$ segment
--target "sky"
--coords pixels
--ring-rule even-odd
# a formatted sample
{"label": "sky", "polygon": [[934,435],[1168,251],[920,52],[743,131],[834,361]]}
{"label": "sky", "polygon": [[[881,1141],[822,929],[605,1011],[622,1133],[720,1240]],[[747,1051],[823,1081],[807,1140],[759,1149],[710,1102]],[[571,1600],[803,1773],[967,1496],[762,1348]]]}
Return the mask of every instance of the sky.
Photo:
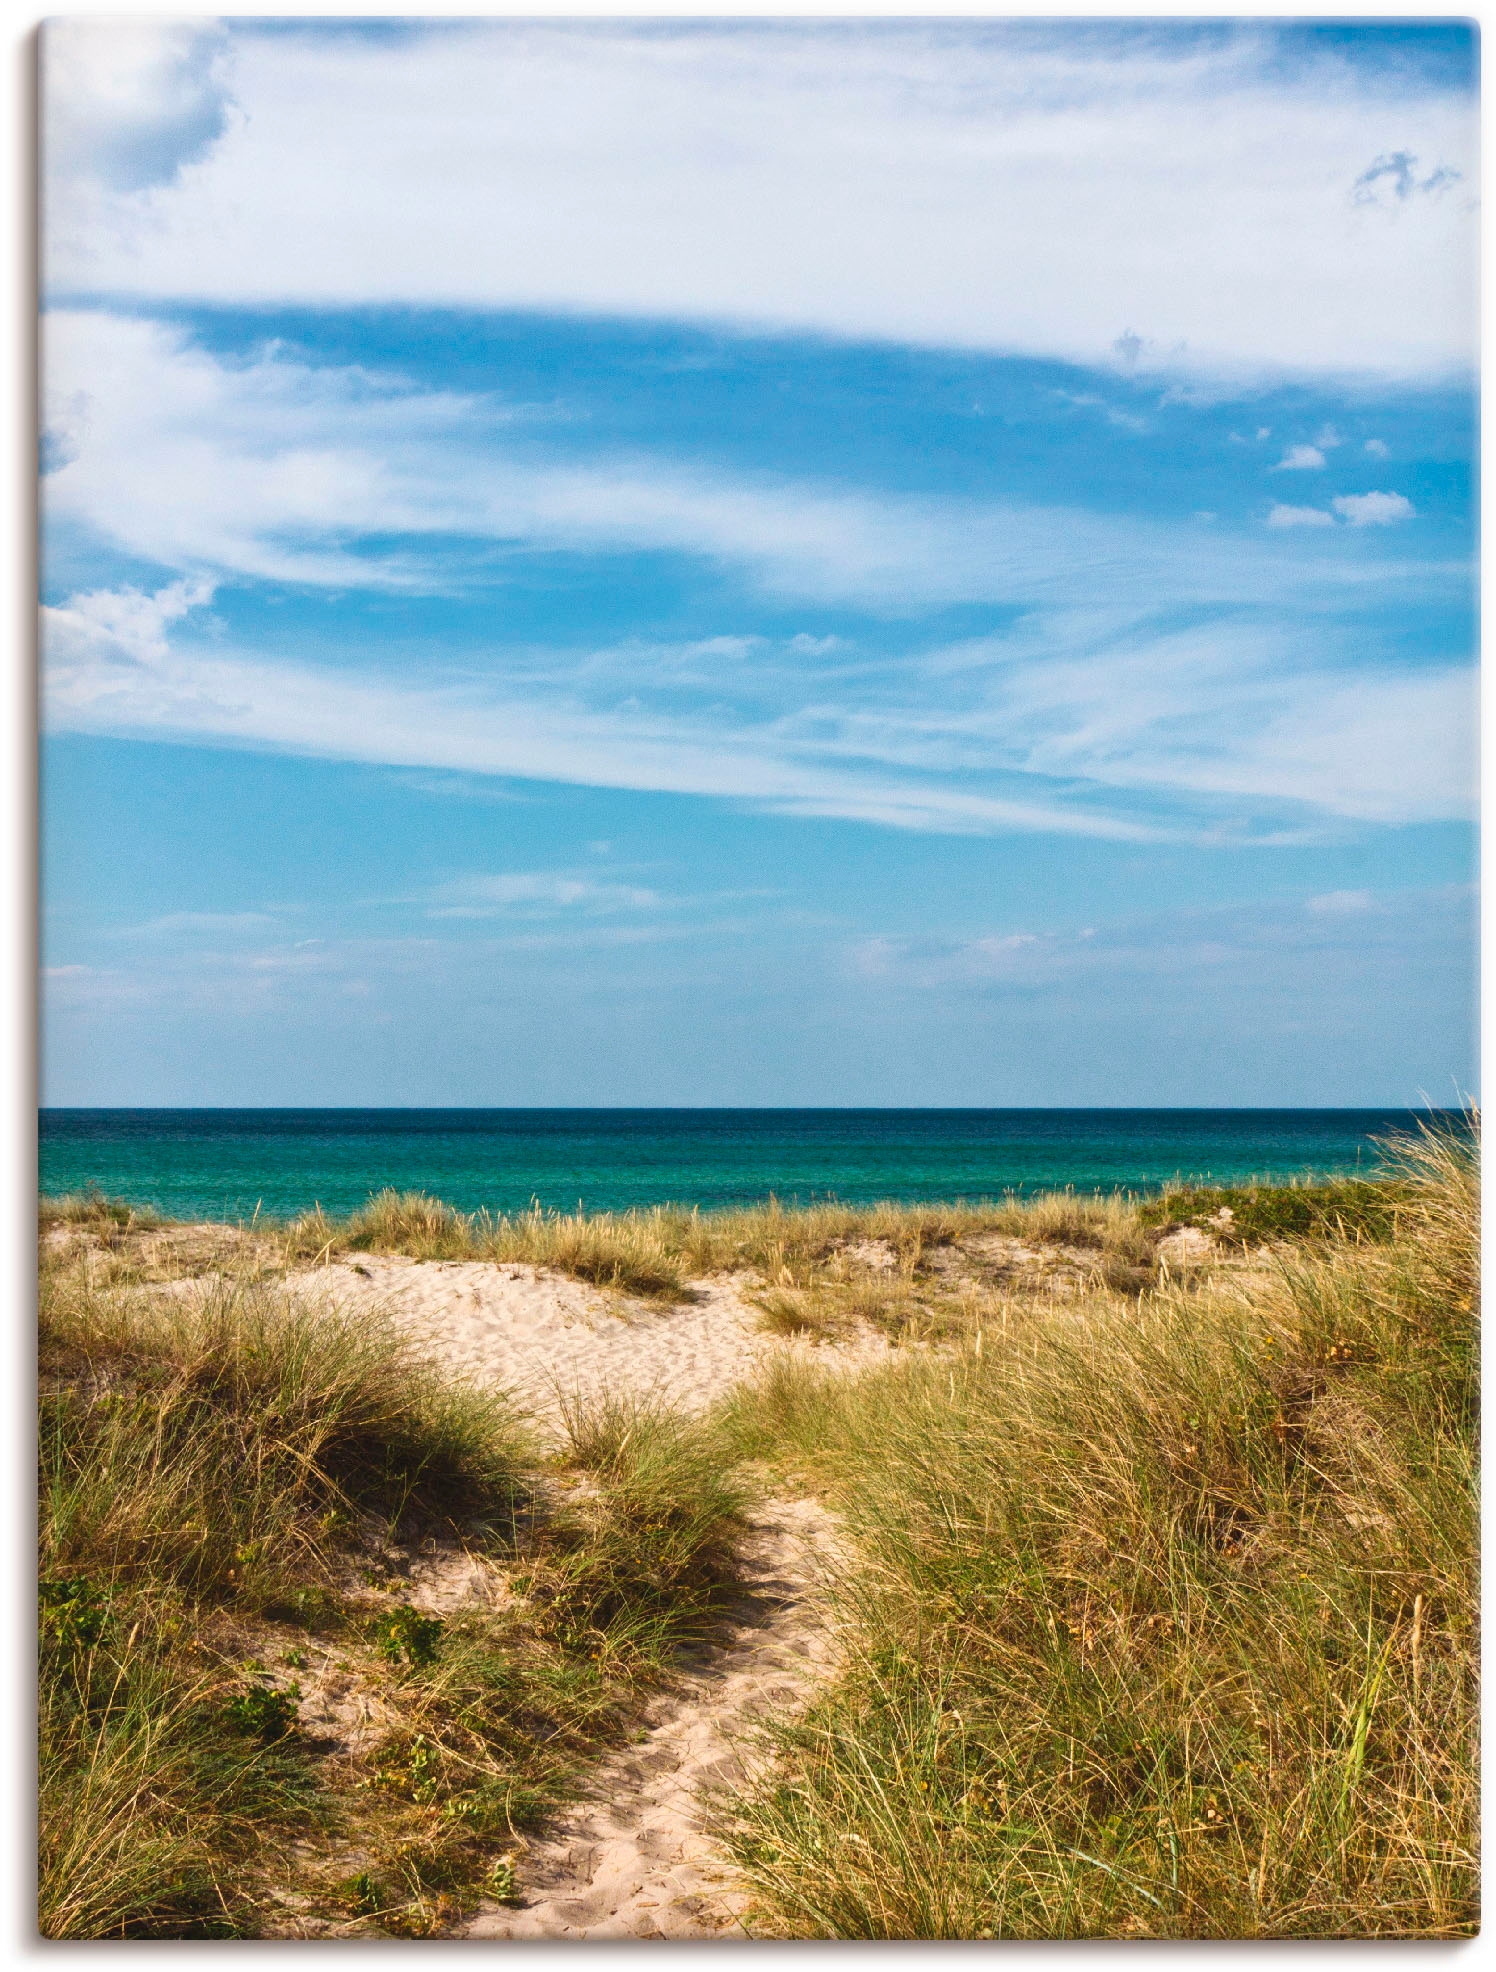
{"label": "sky", "polygon": [[61,1105],[1404,1105],[1474,1093],[1476,60],[1469,24],[1097,21],[128,21],[95,16],[43,29],[43,1101]]}

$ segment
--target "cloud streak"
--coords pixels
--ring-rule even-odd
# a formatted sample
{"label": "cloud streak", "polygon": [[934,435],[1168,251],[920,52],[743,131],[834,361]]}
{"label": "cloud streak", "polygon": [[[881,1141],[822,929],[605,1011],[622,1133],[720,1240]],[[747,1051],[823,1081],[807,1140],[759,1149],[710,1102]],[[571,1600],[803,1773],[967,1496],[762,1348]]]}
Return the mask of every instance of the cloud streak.
{"label": "cloud streak", "polygon": [[645,887],[596,880],[563,871],[533,871],[461,878],[442,886],[426,914],[433,919],[484,919],[515,915],[550,915],[567,912],[591,914],[658,909],[663,901],[657,892]]}
{"label": "cloud streak", "polygon": [[1416,941],[1443,962],[1466,951],[1475,904],[1474,892],[1462,884],[1418,889],[1338,892],[1303,900],[1188,908],[1128,918],[1078,931],[996,932],[963,938],[871,936],[857,940],[843,952],[845,970],[854,978],[882,982],[889,991],[1005,998],[1069,988],[1105,988],[1106,982],[1145,981],[1165,989],[1192,981],[1215,991],[1213,978],[1250,979],[1267,962],[1291,968],[1280,984],[1302,991],[1305,975],[1326,962],[1357,970],[1405,962],[1409,944]]}
{"label": "cloud streak", "polygon": [[[1468,813],[1472,679],[1460,666],[1429,667],[1425,672],[1292,670],[1284,650],[1246,630],[1148,633],[1127,616],[1032,618],[1007,639],[976,640],[858,675],[838,696],[835,673],[781,669],[759,682],[773,704],[757,711],[724,711],[720,692],[621,707],[606,689],[594,708],[578,690],[576,662],[514,678],[417,680],[340,672],[198,645],[162,646],[162,599],[93,595],[45,613],[47,723],[56,729],[169,735],[395,765],[708,795],[801,814],[833,815],[934,832],[1048,831],[1125,840],[1261,832],[1257,823],[1220,815],[1222,801],[1299,811],[1298,828],[1315,816],[1391,822]],[[593,657],[598,676],[625,662],[636,682],[648,655],[634,646]],[[1195,815],[1156,812],[1159,796],[1194,797]],[[470,909],[506,901],[469,897],[452,905]]]}
{"label": "cloud streak", "polygon": [[48,523],[82,529],[118,550],[206,582],[233,577],[397,594],[450,594],[501,581],[513,551],[672,552],[733,561],[767,591],[907,613],[931,604],[974,600],[1066,603],[1091,590],[1118,599],[1224,603],[1332,596],[1405,578],[1407,571],[1347,555],[1306,561],[1238,539],[1208,546],[1156,521],[1049,506],[865,493],[785,475],[746,478],[641,452],[563,459],[536,443],[531,413],[496,396],[437,391],[353,365],[316,365],[273,343],[238,361],[213,355],[178,327],[94,310],[57,312],[46,318],[46,423],[59,464],[45,482]]}
{"label": "cloud streak", "polygon": [[336,23],[268,34],[256,24],[133,26],[128,47],[99,22],[49,24],[44,37],[48,188],[47,281],[51,292],[258,303],[461,305],[671,318],[1000,351],[1216,376],[1289,371],[1422,378],[1468,372],[1474,351],[1473,203],[1461,190],[1477,155],[1473,97],[1391,64],[1371,71],[1330,55],[1283,61],[1275,32],[1262,26],[1168,31],[1145,23],[1082,34],[1040,22],[436,22],[391,41]]}

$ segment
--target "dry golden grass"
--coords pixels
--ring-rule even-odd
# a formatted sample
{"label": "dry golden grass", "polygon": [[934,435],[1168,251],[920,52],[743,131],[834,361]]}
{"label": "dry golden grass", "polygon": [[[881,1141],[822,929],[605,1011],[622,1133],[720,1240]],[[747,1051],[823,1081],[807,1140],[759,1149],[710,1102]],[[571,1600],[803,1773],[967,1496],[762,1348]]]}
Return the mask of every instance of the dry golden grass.
{"label": "dry golden grass", "polygon": [[[264,1935],[283,1920],[271,1891],[293,1884],[313,1911],[387,1935],[438,1934],[472,1905],[490,1861],[560,1800],[578,1767],[624,1730],[680,1643],[709,1632],[731,1579],[747,1472],[766,1467],[824,1491],[848,1529],[839,1591],[846,1667],[805,1720],[779,1729],[774,1779],[724,1815],[721,1832],[753,1884],[765,1933],[805,1937],[1462,1936],[1475,1924],[1475,1183],[1467,1146],[1431,1137],[1387,1186],[1327,1197],[1296,1187],[1149,1202],[1061,1197],[987,1207],[467,1217],[425,1197],[381,1194],[354,1218],[214,1231],[167,1226],[105,1199],[54,1202],[43,1211],[43,1929],[49,1937]],[[934,1344],[856,1378],[788,1352],[702,1425],[647,1405],[571,1406],[567,1446],[547,1464],[503,1400],[449,1384],[391,1330],[289,1297],[265,1276],[358,1250],[523,1261],[663,1300],[703,1273],[745,1273],[771,1327],[829,1341],[858,1324]],[[389,1581],[347,1591],[369,1526],[439,1532],[504,1572],[510,1599],[424,1627]],[[369,1753],[326,1755],[286,1724],[293,1663],[314,1634],[397,1721]],[[1156,1260],[1170,1225],[1214,1220],[1230,1198],[1241,1238],[1297,1237],[1199,1278],[1169,1279]],[[1006,1242],[1049,1263],[1025,1274],[993,1254]],[[188,1296],[152,1284],[195,1274]]]}
{"label": "dry golden grass", "polygon": [[[451,1382],[367,1310],[354,1317],[254,1281],[213,1280],[186,1294],[101,1288],[65,1253],[42,1266],[40,1925],[49,1939],[276,1935],[287,1919],[282,1890],[319,1921],[410,1937],[445,1928],[476,1904],[495,1853],[563,1797],[579,1767],[619,1737],[682,1643],[709,1630],[732,1572],[742,1496],[701,1427],[660,1411],[573,1417],[573,1447],[558,1471],[500,1395]],[[390,1541],[477,1556],[509,1583],[509,1596],[434,1619],[408,1607],[381,1558]],[[296,1678],[313,1653],[397,1722],[362,1753],[319,1744],[296,1724]]]}
{"label": "dry golden grass", "polygon": [[1474,1166],[1465,1146],[1432,1137],[1405,1163],[1396,1242],[1320,1244],[1286,1252],[1270,1274],[1145,1297],[1017,1307],[954,1351],[912,1357],[853,1383],[787,1360],[727,1406],[720,1424],[735,1453],[777,1459],[823,1486],[844,1514],[854,1552],[839,1591],[850,1655],[841,1678],[805,1721],[778,1733],[778,1768],[722,1825],[772,1935],[849,1938],[1463,1936],[1476,1924]]}
{"label": "dry golden grass", "polygon": [[[889,1268],[906,1284],[927,1280],[944,1254],[970,1261],[985,1241],[1006,1240],[1080,1261],[1106,1285],[1131,1294],[1154,1284],[1158,1242],[1177,1226],[1205,1224],[1238,1247],[1309,1233],[1385,1240],[1395,1228],[1401,1195],[1395,1180],[1171,1191],[1157,1197],[1055,1193],[976,1204],[848,1206],[829,1202],[791,1210],[778,1204],[704,1213],[665,1206],[618,1213],[464,1213],[425,1193],[378,1192],[360,1211],[341,1219],[316,1209],[282,1225],[262,1220],[241,1227],[175,1226],[149,1211],[94,1194],[42,1201],[42,1232],[92,1255],[95,1285],[142,1283],[213,1271],[262,1277],[360,1252],[400,1254],[419,1260],[485,1260],[549,1268],[625,1294],[666,1301],[679,1298],[692,1278],[747,1272],[771,1290],[813,1291],[821,1301],[812,1327],[836,1325],[835,1292],[866,1286],[870,1306],[880,1310],[891,1297],[869,1277]],[[794,1321],[783,1308],[770,1321]]]}

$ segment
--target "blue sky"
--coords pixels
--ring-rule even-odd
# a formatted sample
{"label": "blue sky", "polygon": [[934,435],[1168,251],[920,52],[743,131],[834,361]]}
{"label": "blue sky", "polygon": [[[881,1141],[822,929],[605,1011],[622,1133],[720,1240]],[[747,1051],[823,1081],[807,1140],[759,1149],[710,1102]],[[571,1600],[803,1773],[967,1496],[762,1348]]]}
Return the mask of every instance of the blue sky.
{"label": "blue sky", "polygon": [[1473,1089],[1475,51],[1464,26],[1058,23],[129,23],[57,22],[44,31],[44,1099],[58,1103],[1401,1103]]}

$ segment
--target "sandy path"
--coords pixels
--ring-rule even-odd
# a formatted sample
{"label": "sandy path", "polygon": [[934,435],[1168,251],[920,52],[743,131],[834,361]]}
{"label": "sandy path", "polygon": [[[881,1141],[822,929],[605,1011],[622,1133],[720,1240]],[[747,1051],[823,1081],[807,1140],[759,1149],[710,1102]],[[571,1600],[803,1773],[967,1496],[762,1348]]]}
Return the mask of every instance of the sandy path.
{"label": "sandy path", "polygon": [[604,1761],[590,1776],[585,1795],[517,1860],[518,1904],[511,1907],[488,1904],[457,1935],[493,1939],[680,1939],[746,1935],[739,1920],[748,1899],[704,1832],[701,1790],[735,1785],[746,1777],[746,1740],[767,1715],[800,1708],[834,1664],[835,1648],[817,1593],[835,1532],[826,1511],[811,1501],[775,1501],[754,1515],[755,1533],[745,1545],[745,1593],[720,1646],[683,1666],[683,1677],[646,1715],[642,1739]]}
{"label": "sandy path", "polygon": [[[701,1791],[745,1780],[744,1745],[768,1715],[798,1711],[835,1664],[835,1647],[817,1590],[834,1544],[834,1522],[816,1502],[777,1500],[757,1509],[742,1548],[744,1586],[715,1643],[683,1657],[671,1689],[654,1699],[641,1720],[640,1737],[593,1768],[583,1797],[516,1858],[519,1900],[515,1907],[487,1904],[457,1935],[498,1939],[639,1939],[740,1937],[747,1897],[704,1831]],[[423,1261],[371,1254],[293,1276],[293,1284],[347,1306],[389,1309],[416,1340],[451,1368],[482,1382],[499,1382],[551,1429],[559,1424],[559,1398],[606,1393],[655,1398],[686,1411],[702,1410],[774,1353],[805,1352],[848,1369],[887,1357],[890,1345],[874,1331],[827,1348],[766,1334],[738,1279],[717,1277],[692,1284],[683,1303],[663,1308],[622,1300],[569,1278],[518,1264]]]}
{"label": "sandy path", "polygon": [[[470,1378],[501,1383],[543,1420],[555,1421],[559,1396],[614,1394],[654,1397],[688,1412],[703,1409],[772,1354],[810,1347],[767,1334],[734,1277],[715,1277],[690,1284],[687,1301],[663,1308],[624,1300],[566,1277],[524,1265],[425,1261],[373,1255],[295,1274],[291,1283],[348,1306],[382,1304],[441,1361]],[[887,1340],[872,1332],[817,1354],[850,1368],[888,1355]]]}

